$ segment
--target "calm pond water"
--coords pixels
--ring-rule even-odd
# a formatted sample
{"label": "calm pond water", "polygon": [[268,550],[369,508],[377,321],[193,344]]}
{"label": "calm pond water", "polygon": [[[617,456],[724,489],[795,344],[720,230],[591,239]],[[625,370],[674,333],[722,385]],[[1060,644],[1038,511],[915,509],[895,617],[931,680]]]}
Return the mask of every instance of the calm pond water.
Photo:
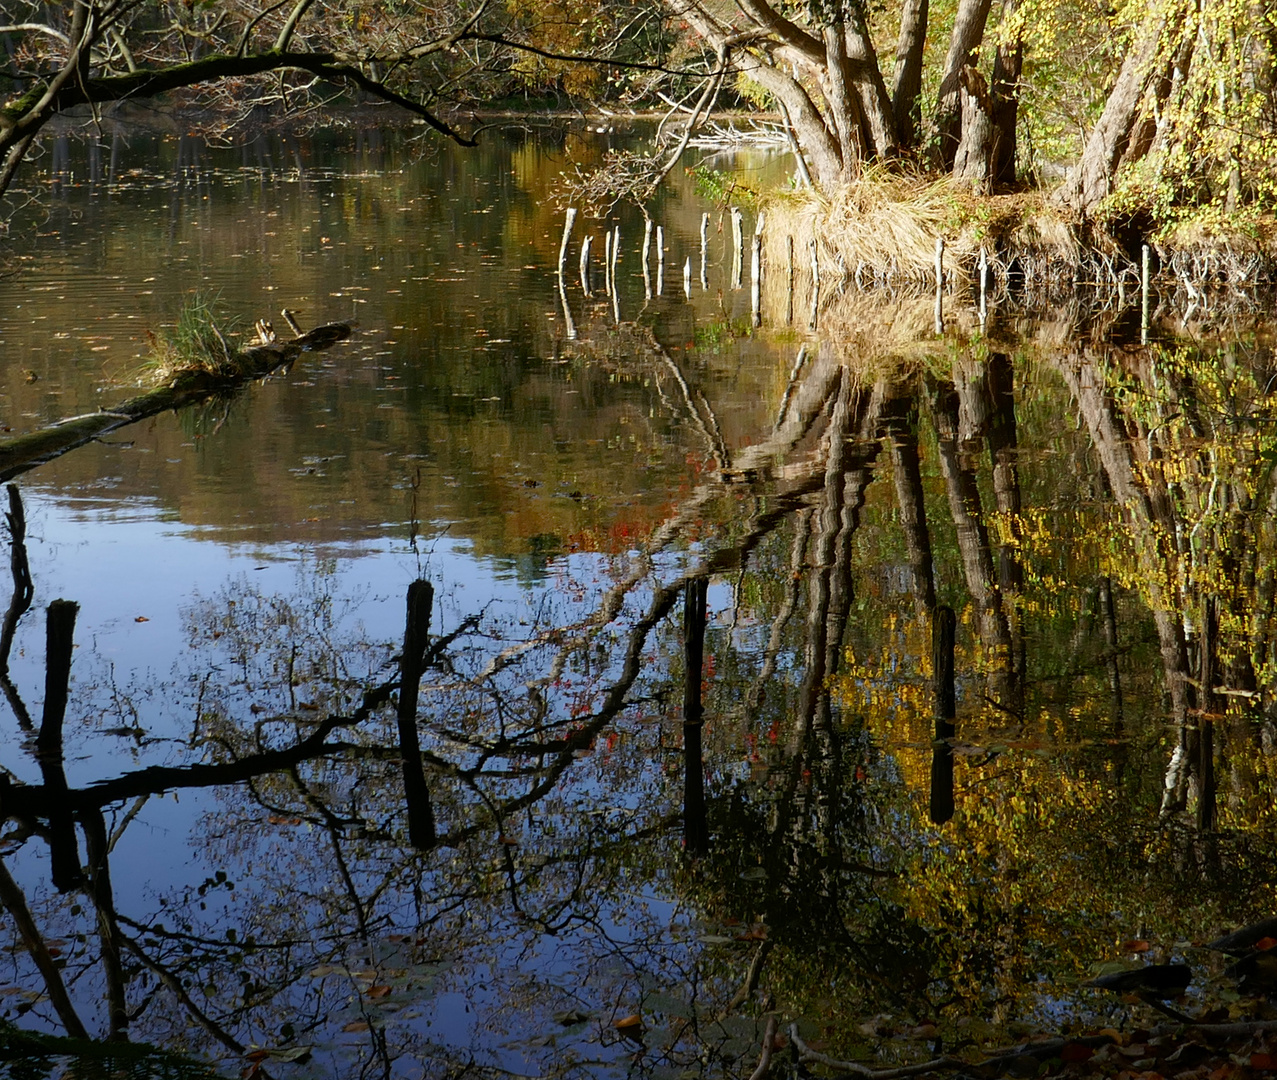
{"label": "calm pond water", "polygon": [[[229,333],[293,308],[304,326],[355,319],[356,336],[234,396],[123,428],[17,478],[26,529],[10,517],[10,545],[27,556],[35,594],[12,642],[3,745],[0,1016],[26,1031],[125,1038],[209,1061],[224,1076],[750,1076],[769,1015],[830,1056],[885,1063],[925,1060],[937,1046],[977,1057],[1031,1029],[1062,1031],[1148,1020],[1147,1010],[1078,985],[1105,963],[1189,962],[1196,979],[1180,1009],[1248,1008],[1198,942],[1274,910],[1276,370],[1270,323],[1223,298],[1182,326],[1183,297],[1160,295],[1151,345],[1139,345],[1138,297],[1029,298],[1001,292],[983,329],[964,290],[950,296],[946,334],[934,334],[930,299],[827,286],[813,331],[804,254],[792,314],[773,236],[760,329],[751,328],[748,260],[736,286],[729,217],[679,173],[650,209],[668,248],[659,296],[655,253],[645,283],[637,212],[578,222],[563,299],[554,280],[563,219],[551,189],[573,160],[598,161],[619,133],[492,133],[477,152],[389,135],[264,136],[231,150],[141,135],[51,144],[39,182],[12,222],[0,306],[0,424],[16,435],[135,395],[152,342],[193,298],[217,304]],[[79,603],[61,755],[46,691],[46,608],[56,597]],[[616,295],[584,295],[575,268],[581,235],[593,234],[596,291],[611,227],[621,231]],[[35,1050],[2,1027],[4,1053],[35,1076],[112,1069]],[[931,641],[954,612],[957,719],[947,728]],[[415,724],[396,717],[400,655],[425,655]],[[405,647],[405,597],[415,580],[430,582],[428,643]],[[758,153],[715,160],[748,183],[783,177],[786,161]],[[153,1053],[134,1075],[195,1075],[189,1066]],[[710,214],[704,285],[700,265],[702,214]]]}

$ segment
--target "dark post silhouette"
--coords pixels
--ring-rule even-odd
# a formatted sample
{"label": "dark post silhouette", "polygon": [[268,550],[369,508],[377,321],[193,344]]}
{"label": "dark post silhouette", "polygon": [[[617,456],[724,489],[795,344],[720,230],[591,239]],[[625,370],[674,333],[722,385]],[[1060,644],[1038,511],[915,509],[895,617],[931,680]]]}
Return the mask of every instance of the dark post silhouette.
{"label": "dark post silhouette", "polygon": [[63,725],[68,698],[75,623],[79,604],[62,599],[51,601],[47,611],[46,638],[46,672],[45,695],[41,723],[36,742],[36,750],[46,789],[50,795],[50,825],[49,838],[52,882],[60,892],[78,887],[82,880],[76,835],[68,800],[58,797],[67,793],[68,787],[63,767]]}
{"label": "dark post silhouette", "polygon": [[419,579],[410,584],[407,595],[406,625],[400,667],[400,687],[397,712],[398,727],[408,819],[409,842],[418,850],[426,851],[433,849],[437,841],[434,813],[422,763],[416,720],[420,678],[424,668],[433,600],[433,589],[429,582]]}
{"label": "dark post silhouette", "polygon": [[701,688],[707,615],[708,578],[700,577],[686,583],[684,594],[684,631],[685,683],[683,707],[684,753],[685,761],[684,822],[685,847],[689,854],[702,855],[708,852],[708,829],[706,817],[702,747],[703,705]]}

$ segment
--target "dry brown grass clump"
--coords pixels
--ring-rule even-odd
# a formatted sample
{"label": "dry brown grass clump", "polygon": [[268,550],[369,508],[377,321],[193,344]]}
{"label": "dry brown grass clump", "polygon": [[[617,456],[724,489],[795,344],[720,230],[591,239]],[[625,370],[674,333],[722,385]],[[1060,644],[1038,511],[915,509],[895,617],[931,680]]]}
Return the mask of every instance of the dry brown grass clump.
{"label": "dry brown grass clump", "polygon": [[967,186],[948,178],[937,179],[873,169],[826,199],[811,192],[777,198],[767,205],[769,265],[785,265],[787,236],[793,238],[797,274],[810,276],[810,245],[815,242],[822,280],[852,279],[859,287],[933,288],[934,264],[937,237],[945,240],[945,274],[951,282],[970,279],[982,248],[998,274],[1017,256],[1029,255],[1032,261],[1076,265],[1081,251],[1070,226],[1051,210],[1037,192],[988,197],[973,195]]}

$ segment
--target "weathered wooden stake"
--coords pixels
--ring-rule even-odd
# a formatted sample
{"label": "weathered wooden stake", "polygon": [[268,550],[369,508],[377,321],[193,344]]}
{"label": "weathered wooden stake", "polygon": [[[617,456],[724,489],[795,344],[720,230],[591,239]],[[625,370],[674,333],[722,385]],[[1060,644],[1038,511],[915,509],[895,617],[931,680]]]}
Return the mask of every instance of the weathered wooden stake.
{"label": "weathered wooden stake", "polygon": [[937,237],[935,249],[935,331],[937,335],[942,334],[944,329],[943,314],[943,272],[944,241],[942,237]]}
{"label": "weathered wooden stake", "polygon": [[410,843],[420,851],[433,850],[437,842],[435,818],[422,762],[417,726],[417,710],[420,680],[423,673],[433,602],[433,588],[427,580],[419,579],[412,582],[408,588],[405,630],[400,665],[400,685],[397,709],[397,718]]}
{"label": "weathered wooden stake", "polygon": [[708,231],[710,216],[707,212],[702,214],[700,230],[700,283],[703,290],[708,290],[707,261]]}
{"label": "weathered wooden stake", "polygon": [[684,282],[684,291],[686,298],[690,299],[692,288],[692,262],[689,255],[685,260],[683,276]]}
{"label": "weathered wooden stake", "polygon": [[809,328],[815,330],[817,326],[819,303],[820,279],[820,271],[818,253],[818,244],[814,235],[810,242],[810,256],[811,276],[812,280],[809,319]]}
{"label": "weathered wooden stake", "polygon": [[989,264],[986,247],[982,246],[980,251],[979,268],[979,314],[982,331],[987,318],[987,285]]}
{"label": "weathered wooden stake", "polygon": [[738,207],[732,207],[730,211],[733,237],[733,259],[732,288],[737,289],[742,288],[743,257],[742,213]]}
{"label": "weathered wooden stake", "polygon": [[665,257],[664,231],[662,226],[656,226],[655,233],[656,242],[657,260],[656,293],[659,297],[663,292]]}
{"label": "weathered wooden stake", "polygon": [[580,254],[579,265],[580,280],[584,295],[588,298],[592,295],[591,289],[590,262],[592,242],[592,236],[588,235],[583,240]]}
{"label": "weathered wooden stake", "polygon": [[569,207],[566,211],[558,262],[558,277],[561,284],[564,278],[569,241],[577,214],[576,207]]}
{"label": "weathered wooden stake", "polygon": [[612,270],[613,256],[612,251],[613,235],[611,230],[605,231],[605,241],[604,264],[605,277],[603,293],[610,296],[613,290],[612,279]]}
{"label": "weathered wooden stake", "polygon": [[762,241],[761,231],[763,218],[760,214],[751,245],[751,309],[753,326],[757,327],[761,325]]}
{"label": "weathered wooden stake", "polygon": [[653,224],[649,217],[645,222],[644,235],[642,247],[642,254],[643,274],[645,289],[645,298],[650,300],[652,296],[652,287],[649,266]]}
{"label": "weathered wooden stake", "polygon": [[619,260],[621,241],[621,236],[620,225],[614,226],[610,268],[610,275],[613,292],[616,288],[616,267]]}

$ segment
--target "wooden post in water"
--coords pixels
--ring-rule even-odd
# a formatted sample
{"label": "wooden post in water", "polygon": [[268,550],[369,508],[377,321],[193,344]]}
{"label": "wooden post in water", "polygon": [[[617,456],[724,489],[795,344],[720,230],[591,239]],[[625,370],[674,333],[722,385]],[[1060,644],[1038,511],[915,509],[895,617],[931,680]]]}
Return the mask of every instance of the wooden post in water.
{"label": "wooden post in water", "polygon": [[708,231],[710,216],[707,212],[702,214],[700,230],[700,283],[703,291],[708,289],[707,262]]}
{"label": "wooden post in water", "polygon": [[730,211],[733,237],[733,255],[732,288],[738,289],[742,288],[743,257],[742,213],[738,207],[732,207]]}
{"label": "wooden post in water", "polygon": [[954,656],[956,639],[956,618],[951,607],[943,605],[934,610],[932,631],[934,715],[935,729],[930,790],[929,815],[932,822],[937,824],[948,822],[954,815],[954,762],[951,741],[955,733],[956,703],[956,685]]}
{"label": "wooden post in water", "polygon": [[987,318],[987,286],[989,265],[986,247],[982,246],[980,251],[979,266],[979,315],[982,332]]}
{"label": "wooden post in water", "polygon": [[591,296],[590,261],[592,242],[592,236],[588,235],[584,238],[581,250],[579,264],[580,281],[584,294],[587,298]]}
{"label": "wooden post in water", "polygon": [[764,215],[760,213],[757,219],[751,246],[751,309],[753,326],[757,327],[761,325],[762,248],[762,233],[764,226]]}
{"label": "wooden post in water", "polygon": [[423,767],[417,728],[417,710],[420,680],[423,673],[433,601],[433,588],[427,580],[419,579],[412,582],[408,588],[405,630],[400,665],[400,685],[397,710],[397,718],[410,843],[419,850],[428,851],[436,847],[437,839],[433,809]]}
{"label": "wooden post in water", "polygon": [[704,774],[702,745],[703,711],[702,691],[704,644],[707,622],[707,577],[700,577],[686,583],[684,594],[685,691],[683,699],[685,774],[684,811],[684,838],[686,851],[692,855],[705,855],[708,850],[708,831],[704,791]]}
{"label": "wooden post in water", "polygon": [[649,300],[652,298],[652,289],[649,265],[653,224],[650,218],[646,218],[642,248],[643,275],[645,288],[645,298]]}
{"label": "wooden post in water", "polygon": [[56,599],[48,605],[46,627],[46,666],[45,695],[41,723],[36,740],[36,750],[45,787],[51,796],[49,829],[50,869],[52,883],[61,893],[76,888],[82,882],[81,863],[71,809],[65,798],[68,787],[64,770],[63,725],[69,693],[69,682],[78,604],[64,599]]}
{"label": "wooden post in water", "polygon": [[569,241],[577,214],[576,207],[569,207],[566,211],[563,231],[559,253],[558,266],[558,278],[561,287],[565,277],[565,270]]}
{"label": "wooden post in water", "polygon": [[663,292],[665,257],[664,231],[662,226],[657,225],[655,230],[656,238],[657,265],[656,286],[656,293],[659,297]]}
{"label": "wooden post in water", "polygon": [[935,331],[937,335],[943,334],[944,329],[943,312],[943,290],[944,272],[943,268],[944,248],[944,242],[943,237],[937,237],[935,248]]}
{"label": "wooden post in water", "polygon": [[603,291],[605,295],[611,296],[612,292],[612,274],[613,254],[612,250],[613,238],[613,234],[611,230],[605,231],[605,241],[604,264],[605,278]]}
{"label": "wooden post in water", "polygon": [[613,292],[616,288],[616,266],[619,259],[621,240],[620,225],[615,225],[613,232],[613,238],[610,265],[610,275]]}
{"label": "wooden post in water", "polygon": [[692,288],[692,262],[689,255],[685,260],[683,276],[685,297],[690,300]]}
{"label": "wooden post in water", "polygon": [[817,326],[819,305],[820,273],[817,239],[813,236],[810,241],[810,263],[812,283],[811,290],[809,321],[809,328],[814,331]]}
{"label": "wooden post in water", "polygon": [[1141,343],[1147,345],[1148,339],[1150,304],[1150,249],[1148,244],[1143,244],[1141,258],[1141,285],[1142,297],[1141,320]]}

